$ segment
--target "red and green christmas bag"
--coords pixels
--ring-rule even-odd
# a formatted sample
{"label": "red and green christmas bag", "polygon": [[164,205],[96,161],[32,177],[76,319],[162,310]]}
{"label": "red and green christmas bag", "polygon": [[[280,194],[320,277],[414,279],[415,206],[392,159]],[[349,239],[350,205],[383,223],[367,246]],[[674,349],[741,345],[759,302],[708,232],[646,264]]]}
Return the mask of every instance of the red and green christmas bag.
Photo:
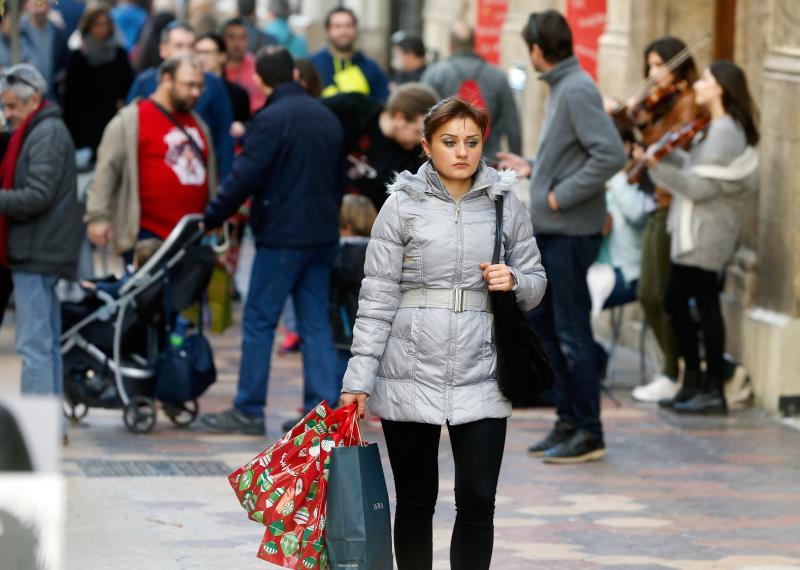
{"label": "red and green christmas bag", "polygon": [[229,482],[250,519],[261,523],[267,527],[257,556],[281,567],[312,570],[324,570],[328,568],[328,558],[325,546],[325,512],[329,459],[332,447],[357,445],[360,440],[357,424],[356,404],[333,411],[326,402],[322,402],[281,439],[229,476]]}

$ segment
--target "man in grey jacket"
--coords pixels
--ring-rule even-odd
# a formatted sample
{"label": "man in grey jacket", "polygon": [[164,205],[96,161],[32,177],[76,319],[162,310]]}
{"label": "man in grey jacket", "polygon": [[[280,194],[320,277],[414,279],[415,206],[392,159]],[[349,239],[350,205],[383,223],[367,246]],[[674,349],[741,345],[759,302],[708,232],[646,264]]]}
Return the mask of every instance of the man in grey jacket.
{"label": "man in grey jacket", "polygon": [[501,140],[505,136],[509,152],[519,154],[521,150],[521,131],[517,107],[506,77],[503,71],[485,61],[474,50],[474,32],[466,23],[459,21],[453,25],[450,35],[450,46],[452,55],[447,59],[429,66],[423,74],[420,81],[434,88],[439,95],[443,98],[459,94],[463,95],[478,89],[491,119],[491,123],[487,139],[484,145],[484,157],[494,163],[496,153],[501,150]]}
{"label": "man in grey jacket", "polygon": [[59,278],[74,279],[82,234],[81,222],[82,208],[77,199],[77,178],[73,142],[56,106],[45,102],[48,86],[42,74],[28,64],[19,64],[6,71],[0,78],[0,96],[6,118],[14,130],[0,174],[2,183],[0,194],[0,215],[7,217],[7,231],[0,238],[14,282],[16,315],[16,349],[22,359],[22,394],[60,394],[62,390],[62,364],[59,339],[61,331],[60,306],[54,289]]}
{"label": "man in grey jacket", "polygon": [[532,164],[518,156],[499,152],[500,166],[513,168],[523,176],[531,176],[531,213],[535,232],[550,285],[541,304],[528,315],[532,325],[540,334],[557,376],[554,393],[558,410],[557,425],[546,438],[529,449],[530,455],[541,456],[549,463],[576,463],[602,458],[605,452],[600,413],[599,365],[596,361],[590,319],[591,303],[586,278],[587,271],[598,255],[602,240],[601,233],[606,218],[605,182],[624,165],[626,157],[621,139],[608,115],[604,111],[599,93],[590,77],[582,70],[573,54],[571,32],[564,16],[553,10],[531,14],[522,35],[529,49],[533,65],[551,89],[542,126],[537,157]]}

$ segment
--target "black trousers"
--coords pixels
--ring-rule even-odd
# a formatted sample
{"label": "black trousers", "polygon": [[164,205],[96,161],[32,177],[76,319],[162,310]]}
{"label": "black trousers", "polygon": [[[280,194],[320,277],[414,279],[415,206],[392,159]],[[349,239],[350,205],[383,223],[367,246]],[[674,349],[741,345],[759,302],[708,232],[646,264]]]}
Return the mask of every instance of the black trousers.
{"label": "black trousers", "polygon": [[[707,375],[714,388],[720,388],[724,377],[724,366],[725,330],[719,297],[721,284],[719,273],[694,267],[671,263],[665,296],[665,308],[671,316],[678,341],[679,354],[684,358],[687,370],[700,371],[699,337],[698,332],[702,330],[705,353]],[[700,316],[699,328],[691,314],[689,303],[690,299],[694,299]]]}
{"label": "black trousers", "polygon": [[[490,566],[493,546],[495,497],[506,435],[507,419],[486,419],[466,424],[448,427],[455,464],[455,494],[457,514],[450,547],[450,566],[452,570],[487,570]],[[398,570],[428,570],[432,568],[432,521],[438,493],[438,452],[441,429],[439,425],[382,420],[387,449],[394,477],[397,500],[394,529],[395,554]]]}

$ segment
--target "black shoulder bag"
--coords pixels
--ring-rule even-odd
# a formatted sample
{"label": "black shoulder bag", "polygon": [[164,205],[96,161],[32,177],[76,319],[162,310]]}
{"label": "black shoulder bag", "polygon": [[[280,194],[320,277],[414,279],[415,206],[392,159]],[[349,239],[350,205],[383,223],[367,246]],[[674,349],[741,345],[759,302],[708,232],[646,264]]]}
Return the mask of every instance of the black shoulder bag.
{"label": "black shoulder bag", "polygon": [[[527,403],[551,386],[555,380],[555,374],[543,349],[540,340],[516,302],[516,294],[512,291],[490,291],[489,293],[494,320],[494,328],[497,359],[497,378],[499,387],[504,396],[514,403]],[[503,215],[503,196],[499,196],[496,201],[496,234],[492,264],[499,264],[502,237]]]}

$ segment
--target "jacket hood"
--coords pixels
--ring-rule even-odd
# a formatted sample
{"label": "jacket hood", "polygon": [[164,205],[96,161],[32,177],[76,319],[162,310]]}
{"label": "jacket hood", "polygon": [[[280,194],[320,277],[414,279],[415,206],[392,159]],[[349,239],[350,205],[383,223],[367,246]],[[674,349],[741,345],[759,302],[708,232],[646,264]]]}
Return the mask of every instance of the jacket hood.
{"label": "jacket hood", "polygon": [[[387,193],[391,195],[398,191],[402,191],[414,198],[420,200],[426,194],[447,200],[452,200],[442,183],[440,178],[430,161],[426,161],[415,173],[405,171],[397,175],[392,183],[387,185]],[[488,166],[482,161],[474,178],[473,185],[467,195],[485,190],[490,199],[495,200],[498,196],[508,193],[513,187],[517,180],[517,173],[512,170],[499,171]]]}

